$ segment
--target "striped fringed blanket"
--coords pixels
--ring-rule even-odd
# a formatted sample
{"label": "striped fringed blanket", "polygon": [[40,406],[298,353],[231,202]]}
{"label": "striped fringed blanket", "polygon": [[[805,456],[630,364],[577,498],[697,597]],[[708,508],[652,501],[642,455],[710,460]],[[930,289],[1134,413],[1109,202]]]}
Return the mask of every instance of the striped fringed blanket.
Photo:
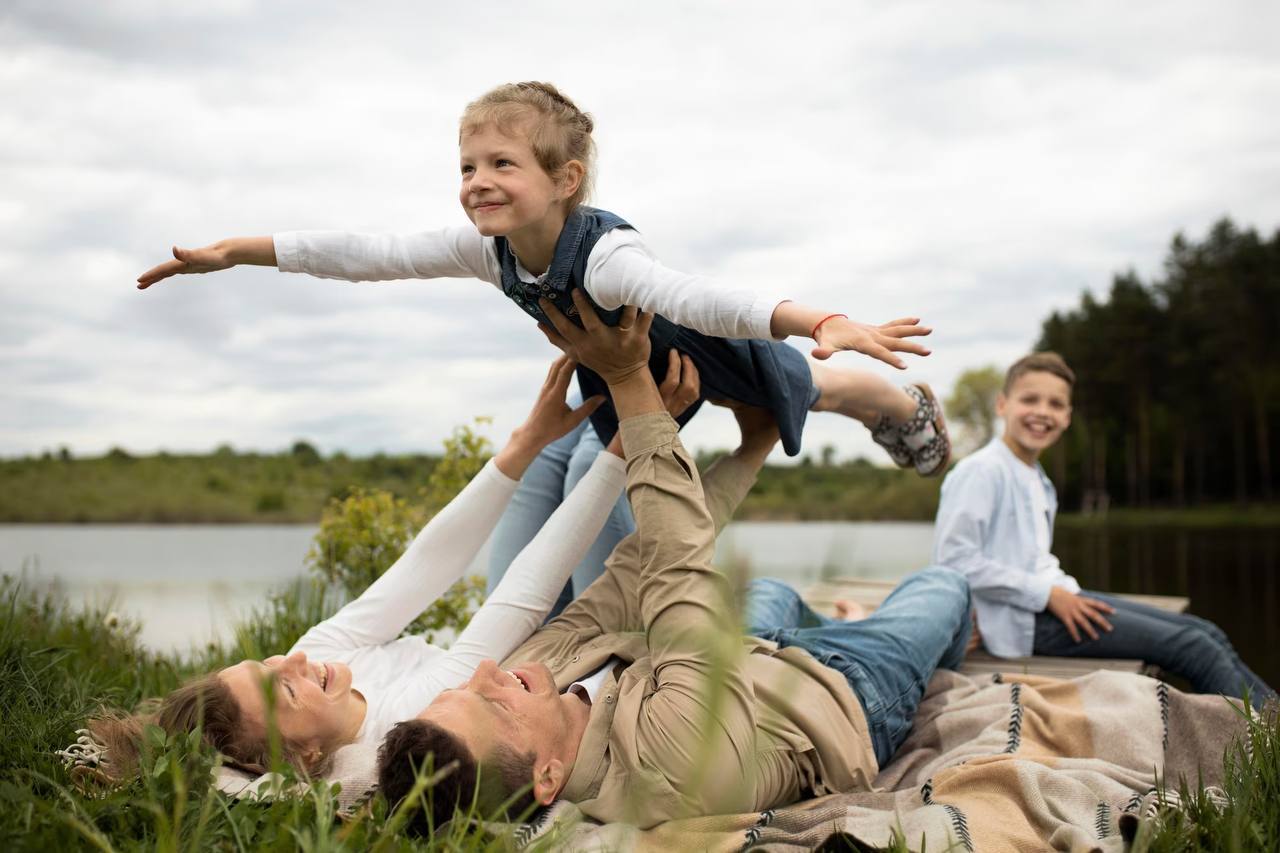
{"label": "striped fringed blanket", "polygon": [[1243,736],[1245,725],[1238,705],[1220,697],[1184,694],[1152,678],[1103,670],[1071,680],[1009,675],[973,679],[942,670],[933,679],[909,737],[891,763],[877,776],[875,792],[834,795],[760,813],[673,821],[643,832],[630,826],[581,823],[575,806],[558,802],[544,821],[517,834],[523,843],[554,831],[556,849],[656,851],[685,850],[811,850],[836,835],[851,843],[848,849],[883,846],[898,831],[912,850],[1123,850],[1140,822],[1155,810],[1157,776],[1175,792],[1182,777],[1193,787],[1220,785],[1224,752],[1233,736]]}

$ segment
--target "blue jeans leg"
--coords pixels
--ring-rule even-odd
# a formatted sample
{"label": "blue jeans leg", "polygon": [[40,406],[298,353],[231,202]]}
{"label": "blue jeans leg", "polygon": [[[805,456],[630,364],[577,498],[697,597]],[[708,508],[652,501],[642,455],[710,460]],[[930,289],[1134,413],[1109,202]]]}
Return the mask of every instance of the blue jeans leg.
{"label": "blue jeans leg", "polygon": [[885,767],[908,734],[916,710],[933,673],[938,667],[957,668],[962,661],[971,629],[969,586],[961,574],[942,568],[929,568],[907,577],[869,618],[853,622],[830,620],[816,627],[776,628],[755,633],[785,646],[798,646],[809,652],[816,660],[843,673],[863,705],[878,764]]}
{"label": "blue jeans leg", "polygon": [[750,581],[746,591],[744,614],[744,632],[757,636],[772,629],[805,628],[818,627],[838,621],[818,614],[805,603],[797,591],[783,581],[771,578],[761,578]]}
{"label": "blue jeans leg", "polygon": [[[584,475],[603,446],[588,420],[573,431],[545,448],[528,468],[492,536],[488,570],[488,592],[493,590],[517,555],[534,538],[571,490]],[[603,571],[604,561],[619,541],[634,530],[634,521],[627,498],[622,494],[613,509],[603,529],[567,583],[549,616],[554,616]],[[579,405],[576,393],[569,399],[570,405]]]}
{"label": "blue jeans leg", "polygon": [[1247,687],[1252,703],[1258,708],[1276,692],[1243,663],[1223,631],[1208,620],[1188,614],[1172,613],[1101,593],[1086,591],[1083,595],[1104,601],[1116,609],[1107,617],[1113,626],[1113,632],[1100,632],[1097,640],[1086,638],[1078,644],[1070,636],[1061,620],[1047,610],[1036,615],[1034,652],[1041,655],[1131,658],[1144,660],[1189,681],[1194,691],[1240,697]]}
{"label": "blue jeans leg", "polygon": [[[624,491],[616,501],[600,532],[572,574],[572,594],[576,599],[604,572],[605,562],[619,542],[634,531],[636,526],[631,507]],[[566,498],[588,472],[598,455],[604,451],[604,446],[593,426],[587,420],[583,425],[580,437],[569,458],[563,489],[562,498]]]}

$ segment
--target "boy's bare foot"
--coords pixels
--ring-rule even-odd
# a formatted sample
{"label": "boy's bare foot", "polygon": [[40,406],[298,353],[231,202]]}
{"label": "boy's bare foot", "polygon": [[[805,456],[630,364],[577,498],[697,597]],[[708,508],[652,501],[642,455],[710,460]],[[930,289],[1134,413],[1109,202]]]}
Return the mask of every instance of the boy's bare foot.
{"label": "boy's bare foot", "polygon": [[979,629],[976,610],[971,612],[972,628],[971,634],[965,650],[966,657],[978,651],[982,648],[982,636]]}
{"label": "boy's bare foot", "polygon": [[866,618],[868,614],[861,604],[855,601],[842,599],[835,601],[836,618],[846,621],[858,621]]}

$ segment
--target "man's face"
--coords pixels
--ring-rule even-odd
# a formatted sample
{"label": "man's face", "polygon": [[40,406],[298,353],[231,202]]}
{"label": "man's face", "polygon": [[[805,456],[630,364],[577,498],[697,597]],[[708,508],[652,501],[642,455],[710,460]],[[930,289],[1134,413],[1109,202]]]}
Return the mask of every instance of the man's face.
{"label": "man's face", "polygon": [[1017,378],[1006,394],[1001,394],[997,400],[997,414],[1005,421],[1005,441],[1020,456],[1033,459],[1057,441],[1070,423],[1071,409],[1071,387],[1064,379],[1045,371],[1031,371]]}
{"label": "man's face", "polygon": [[568,743],[574,729],[570,722],[570,703],[582,703],[576,696],[560,694],[549,669],[541,664],[527,664],[510,671],[500,669],[492,660],[481,662],[470,680],[460,688],[443,691],[417,718],[440,726],[461,739],[479,761],[490,756],[499,744],[504,744],[517,754],[533,754],[537,765],[550,758],[572,761],[578,745]]}

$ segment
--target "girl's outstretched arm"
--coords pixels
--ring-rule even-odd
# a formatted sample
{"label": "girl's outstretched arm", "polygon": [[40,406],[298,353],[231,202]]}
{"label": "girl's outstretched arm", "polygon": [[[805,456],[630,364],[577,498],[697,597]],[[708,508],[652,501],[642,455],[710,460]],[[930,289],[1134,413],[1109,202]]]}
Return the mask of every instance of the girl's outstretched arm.
{"label": "girl's outstretched arm", "polygon": [[500,280],[500,271],[491,241],[486,242],[473,227],[465,226],[403,234],[326,231],[303,231],[281,232],[268,237],[229,238],[200,249],[173,248],[174,259],[154,267],[138,278],[138,287],[143,290],[158,281],[177,274],[202,273],[226,269],[239,264],[275,266],[282,272],[303,273],[321,278],[354,281],[383,281],[405,279],[474,278],[496,285]]}
{"label": "girl's outstretched arm", "polygon": [[186,249],[175,246],[172,250],[174,259],[155,266],[137,278],[137,289],[145,289],[157,282],[173,275],[203,273],[224,270],[240,264],[276,266],[277,262],[273,238],[269,236],[228,238],[202,248]]}
{"label": "girl's outstretched arm", "polygon": [[926,348],[908,338],[929,334],[930,330],[918,324],[918,318],[905,318],[878,326],[849,320],[844,314],[836,314],[706,277],[677,271],[660,263],[635,231],[616,229],[601,236],[588,258],[585,288],[596,303],[607,310],[630,304],[712,337],[746,339],[751,338],[780,340],[793,335],[812,337],[817,345],[812,352],[814,358],[825,359],[840,350],[854,350],[902,369],[905,365],[896,353],[930,354]]}
{"label": "girl's outstretched arm", "polygon": [[783,301],[775,308],[771,320],[771,332],[776,339],[795,335],[809,337],[817,344],[810,353],[817,359],[827,359],[837,351],[853,350],[885,362],[900,369],[906,369],[906,364],[895,353],[905,352],[926,356],[931,353],[925,346],[906,338],[928,335],[933,330],[920,324],[919,318],[911,317],[898,319],[879,325],[874,325],[851,320],[845,314],[836,314],[790,301]]}

